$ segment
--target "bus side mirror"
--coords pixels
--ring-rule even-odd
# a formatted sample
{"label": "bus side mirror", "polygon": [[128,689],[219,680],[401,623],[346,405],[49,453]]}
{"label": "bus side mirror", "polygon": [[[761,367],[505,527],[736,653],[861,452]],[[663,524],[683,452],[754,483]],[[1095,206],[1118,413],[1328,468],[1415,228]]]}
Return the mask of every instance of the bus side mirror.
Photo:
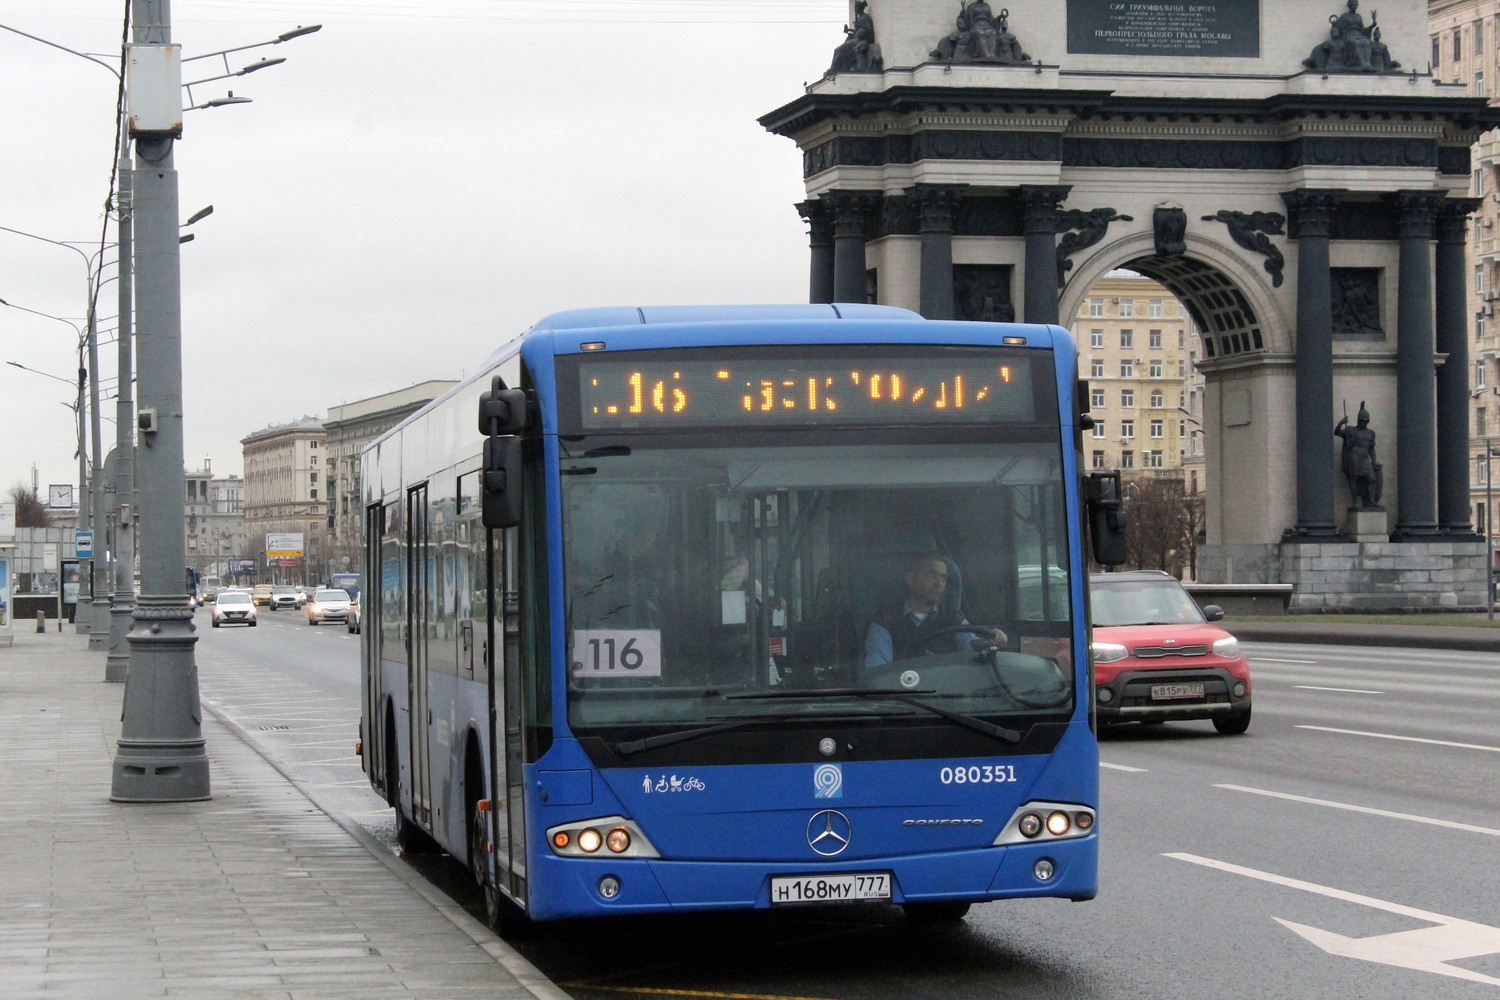
{"label": "bus side mirror", "polygon": [[1117,566],[1126,562],[1126,515],[1123,509],[1120,474],[1117,470],[1112,472],[1091,472],[1087,481],[1087,507],[1090,533],[1095,561],[1102,566]]}
{"label": "bus side mirror", "polygon": [[482,473],[482,523],[487,529],[503,529],[520,524],[522,511],[522,439],[514,436],[486,438],[484,445],[484,459]]}
{"label": "bus side mirror", "polygon": [[520,434],[526,430],[528,421],[528,407],[525,389],[507,389],[501,376],[493,376],[491,390],[484,393],[480,399],[478,417],[479,432],[489,437]]}

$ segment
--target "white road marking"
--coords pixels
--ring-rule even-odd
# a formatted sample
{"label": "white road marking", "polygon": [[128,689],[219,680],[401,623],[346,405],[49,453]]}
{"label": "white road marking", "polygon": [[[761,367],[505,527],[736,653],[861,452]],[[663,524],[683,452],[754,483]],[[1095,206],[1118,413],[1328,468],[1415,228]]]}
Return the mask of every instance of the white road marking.
{"label": "white road marking", "polygon": [[1496,829],[1374,808],[1231,784],[1216,784],[1214,787],[1325,807],[1408,821],[1452,829],[1500,837],[1500,829]]}
{"label": "white road marking", "polygon": [[1500,753],[1500,747],[1464,743],[1379,733],[1309,725],[1297,725],[1295,728],[1349,735],[1361,736],[1442,746]]}
{"label": "white road marking", "polygon": [[1384,695],[1384,691],[1330,687],[1306,685],[1293,685],[1293,687],[1299,689],[1329,692],[1363,694],[1370,695]]}
{"label": "white road marking", "polygon": [[1314,660],[1290,659],[1267,657],[1250,653],[1250,658],[1257,662],[1280,663],[1307,665],[1317,665],[1320,661]]}
{"label": "white road marking", "polygon": [[1451,961],[1500,953],[1500,928],[1432,912],[1186,853],[1166,853],[1167,857],[1432,923],[1436,926],[1361,938],[1353,938],[1276,917],[1272,918],[1329,954],[1499,986],[1500,979],[1446,964]]}
{"label": "white road marking", "polygon": [[1099,767],[1110,769],[1135,773],[1146,773],[1147,769],[1109,763],[1101,762]]}

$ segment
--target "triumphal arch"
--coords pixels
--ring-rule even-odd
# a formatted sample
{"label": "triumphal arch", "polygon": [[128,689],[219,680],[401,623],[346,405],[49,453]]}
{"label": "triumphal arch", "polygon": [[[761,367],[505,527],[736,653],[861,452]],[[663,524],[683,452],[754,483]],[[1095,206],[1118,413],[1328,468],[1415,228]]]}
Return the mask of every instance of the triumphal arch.
{"label": "triumphal arch", "polygon": [[[1008,8],[981,0],[857,0],[827,72],[800,97],[760,119],[765,127],[796,142],[803,155],[813,301],[876,301],[915,308],[928,317],[1053,323],[1075,314],[1091,284],[1114,268],[1128,268],[1160,281],[1184,303],[1202,337],[1198,364],[1206,379],[1208,535],[1199,578],[1226,582],[1294,584],[1298,608],[1474,606],[1483,601],[1484,547],[1473,532],[1468,502],[1468,329],[1464,262],[1472,142],[1500,121],[1483,100],[1429,75],[1426,0],[1386,0],[1375,13],[1353,0],[1012,0]],[[1377,431],[1378,478],[1351,479],[1340,466],[1340,449],[1365,442]],[[1333,434],[1346,400],[1363,401],[1373,419],[1366,429],[1351,416],[1342,441]]]}

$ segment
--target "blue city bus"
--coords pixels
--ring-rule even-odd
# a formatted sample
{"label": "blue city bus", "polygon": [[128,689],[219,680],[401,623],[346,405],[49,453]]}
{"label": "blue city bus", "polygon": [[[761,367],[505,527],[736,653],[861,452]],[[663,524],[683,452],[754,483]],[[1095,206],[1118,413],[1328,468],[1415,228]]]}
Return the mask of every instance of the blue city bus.
{"label": "blue city bus", "polygon": [[470,867],[497,928],[570,917],[859,901],[902,905],[913,920],[960,920],[973,902],[1028,897],[1092,898],[1096,894],[1098,773],[1085,602],[1088,528],[1099,562],[1119,561],[1118,479],[1081,471],[1081,430],[1088,427],[1070,334],[1052,326],[927,321],[902,308],[838,306],[603,308],[555,314],[495,352],[473,376],[374,442],[362,455],[366,575],[360,755],[372,786],[394,806],[403,851],[444,850]]}

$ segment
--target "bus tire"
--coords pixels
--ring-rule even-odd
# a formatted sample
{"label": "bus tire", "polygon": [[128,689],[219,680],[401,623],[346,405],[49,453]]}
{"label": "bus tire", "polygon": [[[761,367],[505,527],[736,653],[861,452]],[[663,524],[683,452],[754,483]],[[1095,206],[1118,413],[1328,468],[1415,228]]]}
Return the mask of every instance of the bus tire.
{"label": "bus tire", "polygon": [[490,841],[487,814],[479,810],[476,802],[470,805],[470,813],[468,845],[469,867],[483,898],[487,925],[494,929],[498,929],[501,917],[500,906],[501,902],[499,890],[489,876]]}
{"label": "bus tire", "polygon": [[969,911],[971,904],[966,901],[943,901],[937,902],[907,903],[902,905],[907,917],[913,924],[931,925],[955,923],[963,920]]}
{"label": "bus tire", "polygon": [[396,823],[395,840],[402,853],[418,855],[432,853],[438,849],[434,840],[413,821],[406,817],[402,811],[399,792],[399,753],[397,748],[396,731],[393,717],[388,716],[385,756],[385,785],[387,801],[395,808],[395,819]]}

